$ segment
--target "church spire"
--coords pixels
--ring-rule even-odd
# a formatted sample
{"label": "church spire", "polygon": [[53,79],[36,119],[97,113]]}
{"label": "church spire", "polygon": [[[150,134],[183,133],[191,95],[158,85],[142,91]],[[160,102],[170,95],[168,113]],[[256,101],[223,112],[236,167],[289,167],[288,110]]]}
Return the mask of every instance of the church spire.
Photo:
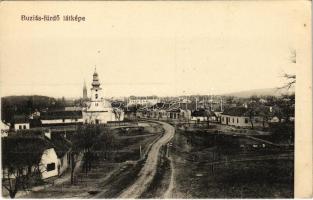
{"label": "church spire", "polygon": [[86,82],[84,79],[83,92],[83,99],[87,99],[87,91]]}

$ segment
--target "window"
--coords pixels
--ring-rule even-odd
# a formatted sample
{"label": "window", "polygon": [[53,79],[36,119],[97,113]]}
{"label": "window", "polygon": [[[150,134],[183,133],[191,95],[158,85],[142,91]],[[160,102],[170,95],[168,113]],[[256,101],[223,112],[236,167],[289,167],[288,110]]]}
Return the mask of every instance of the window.
{"label": "window", "polygon": [[22,129],[22,125],[19,125],[19,129]]}
{"label": "window", "polygon": [[239,123],[238,117],[237,119],[237,123]]}
{"label": "window", "polygon": [[63,122],[65,122],[65,119],[62,119]]}
{"label": "window", "polygon": [[55,170],[55,163],[49,163],[51,164],[47,164],[47,171],[51,171]]}
{"label": "window", "polygon": [[234,123],[234,118],[232,118],[232,123]]}
{"label": "window", "polygon": [[98,105],[98,103],[95,103],[96,108]]}
{"label": "window", "polygon": [[98,99],[98,94],[95,94],[95,99]]}
{"label": "window", "polygon": [[23,129],[26,129],[26,125],[23,125]]}
{"label": "window", "polygon": [[246,117],[245,119],[245,123],[248,123],[248,119]]}

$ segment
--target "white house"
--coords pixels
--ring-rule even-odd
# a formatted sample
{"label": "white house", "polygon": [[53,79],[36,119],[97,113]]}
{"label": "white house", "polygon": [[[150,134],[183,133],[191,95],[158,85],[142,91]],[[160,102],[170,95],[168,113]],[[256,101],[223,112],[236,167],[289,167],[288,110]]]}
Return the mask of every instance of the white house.
{"label": "white house", "polygon": [[23,130],[30,129],[30,124],[29,120],[26,116],[20,115],[15,115],[14,118],[14,129],[17,130]]}
{"label": "white house", "polygon": [[2,120],[0,123],[1,135],[1,137],[7,137],[9,132],[9,127],[10,129],[9,125],[5,124]]}
{"label": "white house", "polygon": [[[14,179],[17,175],[13,170],[9,175],[8,173],[7,166],[10,166],[10,163],[15,163],[18,161],[20,166],[25,166],[23,169],[23,174],[31,172],[38,169],[41,174],[41,178],[44,179],[58,175],[58,171],[57,166],[59,161],[55,150],[52,144],[46,139],[40,136],[12,136],[3,138],[2,142],[3,148],[2,157],[3,161],[2,165],[3,173],[3,177]],[[29,162],[33,163],[33,165],[29,167]]]}
{"label": "white house", "polygon": [[268,123],[264,121],[263,117],[259,116],[253,116],[252,119],[252,124],[251,124],[250,118],[249,116],[248,109],[245,107],[232,107],[224,110],[224,111],[221,115],[221,124],[229,125],[239,127],[252,127],[252,125],[255,127],[262,127],[264,123],[264,126],[268,126]]}

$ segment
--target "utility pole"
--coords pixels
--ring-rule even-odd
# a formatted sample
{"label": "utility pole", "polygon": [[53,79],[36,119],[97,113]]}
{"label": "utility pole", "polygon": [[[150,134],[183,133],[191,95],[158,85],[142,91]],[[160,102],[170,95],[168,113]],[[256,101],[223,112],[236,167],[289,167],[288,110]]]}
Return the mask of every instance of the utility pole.
{"label": "utility pole", "polygon": [[221,112],[223,112],[223,99],[221,98],[220,102]]}

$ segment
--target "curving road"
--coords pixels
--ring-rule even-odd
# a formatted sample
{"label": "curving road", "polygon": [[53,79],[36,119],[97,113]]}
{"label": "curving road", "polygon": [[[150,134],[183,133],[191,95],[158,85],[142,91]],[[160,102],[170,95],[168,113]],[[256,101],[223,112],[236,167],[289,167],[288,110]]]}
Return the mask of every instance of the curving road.
{"label": "curving road", "polygon": [[163,136],[158,141],[153,144],[150,151],[147,156],[147,160],[146,160],[145,164],[138,175],[138,177],[136,181],[130,186],[124,190],[118,198],[139,198],[141,194],[145,191],[152,181],[156,172],[158,161],[158,155],[160,151],[161,146],[164,145],[170,141],[173,137],[175,132],[175,128],[169,124],[164,122],[156,121],[152,121],[162,125],[165,131]]}

